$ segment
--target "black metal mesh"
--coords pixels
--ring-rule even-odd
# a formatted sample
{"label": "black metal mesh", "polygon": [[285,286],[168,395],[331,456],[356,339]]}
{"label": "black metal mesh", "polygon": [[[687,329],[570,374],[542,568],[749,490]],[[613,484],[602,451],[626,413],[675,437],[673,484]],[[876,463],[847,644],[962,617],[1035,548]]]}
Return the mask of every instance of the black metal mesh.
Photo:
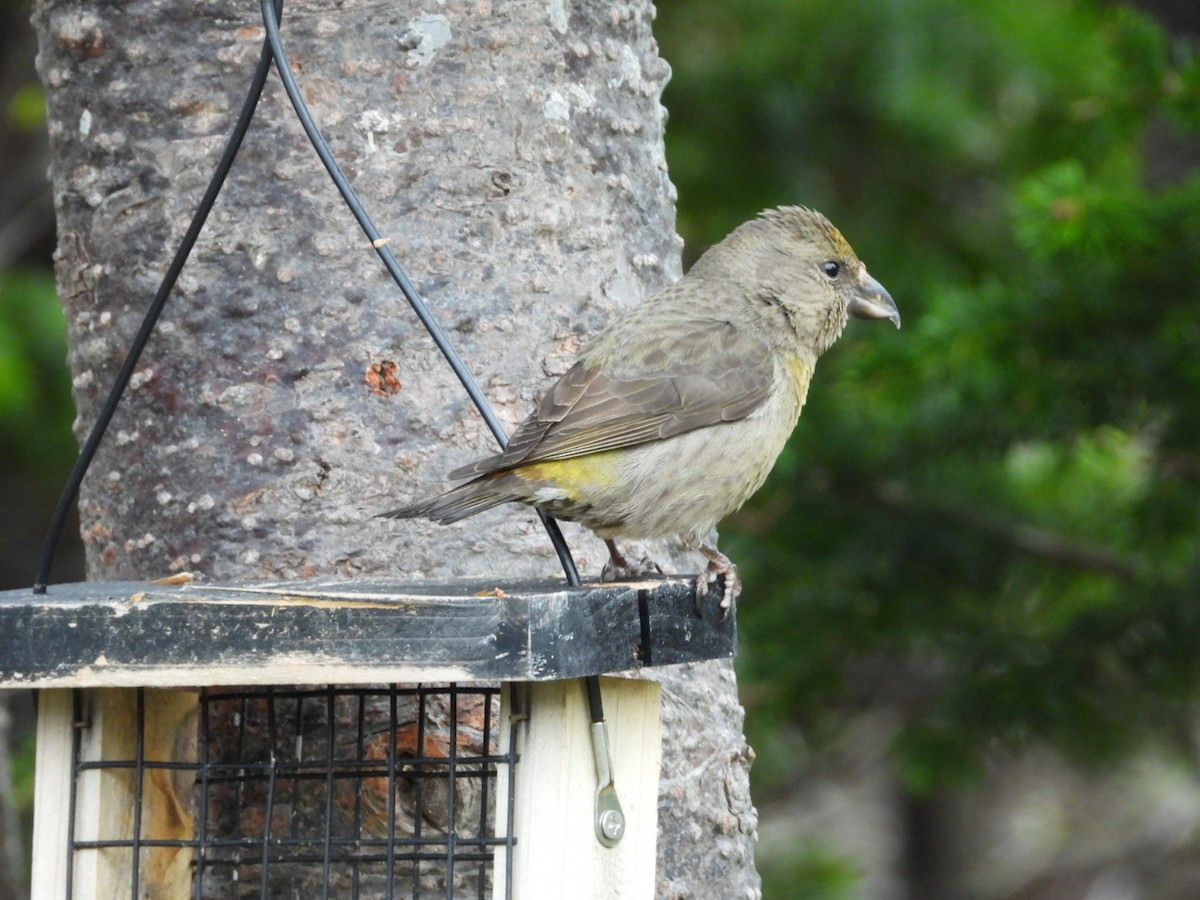
{"label": "black metal mesh", "polygon": [[[82,853],[129,854],[130,898],[145,896],[150,878],[161,879],[165,852],[190,853],[190,862],[167,877],[190,878],[193,898],[448,898],[490,898],[495,864],[511,871],[513,840],[494,836],[498,807],[507,820],[512,803],[512,776],[505,797],[496,798],[498,769],[515,764],[512,754],[498,752],[498,687],[424,686],[215,689],[201,690],[194,730],[195,744],[181,752],[188,761],[151,759],[146,744],[145,691],[138,689],[133,758],[84,760],[81,751],[86,723],[80,693],[76,692],[76,738],[74,742],[68,894]],[[77,841],[76,807],[80,774],[94,770],[122,773],[132,786],[133,820],[127,836]],[[165,839],[143,823],[144,792],[153,784],[159,810],[165,795],[179,800],[178,820],[193,822],[188,835]]]}

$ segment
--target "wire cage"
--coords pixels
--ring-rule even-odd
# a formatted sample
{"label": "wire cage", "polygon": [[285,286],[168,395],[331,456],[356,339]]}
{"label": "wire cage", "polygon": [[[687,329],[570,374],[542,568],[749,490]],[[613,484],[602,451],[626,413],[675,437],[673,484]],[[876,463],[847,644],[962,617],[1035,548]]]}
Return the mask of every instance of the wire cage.
{"label": "wire cage", "polygon": [[[161,759],[161,745],[146,717],[147,690],[137,689],[131,757],[91,758],[85,739],[90,711],[83,692],[75,691],[67,895],[72,896],[75,879],[90,867],[76,862],[101,851],[129,875],[128,898],[156,894],[147,882],[172,865],[191,868],[191,898],[297,897],[491,898],[494,860],[510,868],[514,838],[496,837],[496,816],[511,817],[513,777],[505,778],[506,796],[497,797],[497,770],[515,765],[512,748],[501,754],[498,739],[499,687],[447,684],[201,690],[171,749],[178,756],[178,744],[192,742],[191,760]],[[133,819],[126,835],[77,839],[75,812],[87,779],[121,778],[129,790]],[[186,835],[171,839],[162,810],[173,813]]]}
{"label": "wire cage", "polygon": [[[652,582],[586,585],[578,589],[547,582],[514,583],[502,597],[480,590],[480,581],[437,585],[384,582],[223,585],[126,583],[59,585],[45,595],[0,591],[0,688],[38,688],[32,900],[109,900],[113,898],[469,898],[650,897],[654,884],[661,747],[660,685],[635,670],[731,656],[737,637],[732,621],[698,618],[692,578],[666,578]],[[602,684],[604,719],[594,713]]]}

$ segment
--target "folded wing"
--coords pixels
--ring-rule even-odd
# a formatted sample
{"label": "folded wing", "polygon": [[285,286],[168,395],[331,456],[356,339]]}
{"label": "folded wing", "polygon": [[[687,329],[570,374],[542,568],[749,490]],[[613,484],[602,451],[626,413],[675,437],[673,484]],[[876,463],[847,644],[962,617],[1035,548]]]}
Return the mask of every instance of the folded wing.
{"label": "folded wing", "polygon": [[604,366],[588,363],[586,357],[564,374],[544,396],[537,410],[516,430],[505,451],[450,472],[452,478],[468,478],[541,461],[554,460],[638,445],[748,416],[765,401],[770,392],[775,370],[771,354],[763,343],[723,322],[692,323],[676,332],[688,336],[668,341],[647,354],[622,357],[619,348],[610,347]]}

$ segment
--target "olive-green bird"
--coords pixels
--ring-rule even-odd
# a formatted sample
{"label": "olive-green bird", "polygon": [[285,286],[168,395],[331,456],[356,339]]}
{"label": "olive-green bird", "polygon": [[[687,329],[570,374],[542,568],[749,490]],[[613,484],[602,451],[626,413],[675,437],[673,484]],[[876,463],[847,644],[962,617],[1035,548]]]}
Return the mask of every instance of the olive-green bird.
{"label": "olive-green bird", "polygon": [[822,214],[799,206],[766,211],[708,250],[682,279],[613,321],[590,342],[577,361],[546,393],[536,411],[519,426],[502,452],[452,471],[449,477],[471,479],[438,497],[388,512],[383,516],[454,522],[509,501],[538,507],[553,517],[583,523],[605,541],[611,555],[602,577],[612,579],[646,571],[646,563],[631,566],[617,549],[614,538],[651,539],[677,536],[709,561],[696,586],[698,602],[722,579],[721,610],[726,613],[741,589],[735,565],[717,549],[715,526],[761,487],[799,418],[818,357],[839,337],[849,317],[888,320],[900,327],[900,316],[892,297],[868,272],[844,238]]}

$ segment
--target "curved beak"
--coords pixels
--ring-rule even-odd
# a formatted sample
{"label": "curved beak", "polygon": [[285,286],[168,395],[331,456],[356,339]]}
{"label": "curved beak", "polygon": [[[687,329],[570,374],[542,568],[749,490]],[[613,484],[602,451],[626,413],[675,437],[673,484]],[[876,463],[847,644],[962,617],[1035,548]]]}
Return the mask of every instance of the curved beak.
{"label": "curved beak", "polygon": [[888,291],[876,280],[864,272],[864,279],[850,299],[848,310],[850,315],[856,318],[869,320],[888,319],[899,329],[901,325],[901,319],[897,306]]}

